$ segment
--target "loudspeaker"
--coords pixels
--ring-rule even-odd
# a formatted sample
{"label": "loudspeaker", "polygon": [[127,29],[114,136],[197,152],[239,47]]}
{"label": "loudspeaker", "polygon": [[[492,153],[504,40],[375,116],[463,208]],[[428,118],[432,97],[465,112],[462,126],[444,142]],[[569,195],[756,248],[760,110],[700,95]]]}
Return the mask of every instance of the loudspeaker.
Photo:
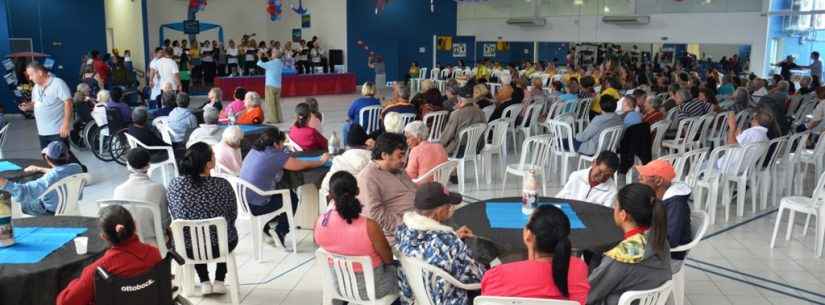
{"label": "loudspeaker", "polygon": [[329,64],[330,66],[343,65],[344,61],[343,52],[343,50],[339,49],[330,49],[329,52],[328,56],[329,60]]}

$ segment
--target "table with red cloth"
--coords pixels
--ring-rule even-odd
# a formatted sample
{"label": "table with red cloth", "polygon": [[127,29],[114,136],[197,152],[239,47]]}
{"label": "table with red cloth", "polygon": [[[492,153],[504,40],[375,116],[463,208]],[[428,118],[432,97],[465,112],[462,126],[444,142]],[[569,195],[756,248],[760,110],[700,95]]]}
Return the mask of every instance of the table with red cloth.
{"label": "table with red cloth", "polygon": [[[354,73],[337,73],[335,74],[305,74],[283,75],[282,78],[281,97],[311,96],[318,95],[341,94],[350,94],[356,92],[356,78]],[[227,77],[215,77],[215,86],[219,87],[223,93],[222,99],[226,101],[233,100],[232,94],[235,88],[241,86],[248,90],[252,90],[257,92],[263,97],[265,94],[265,78],[262,74],[257,76]]]}

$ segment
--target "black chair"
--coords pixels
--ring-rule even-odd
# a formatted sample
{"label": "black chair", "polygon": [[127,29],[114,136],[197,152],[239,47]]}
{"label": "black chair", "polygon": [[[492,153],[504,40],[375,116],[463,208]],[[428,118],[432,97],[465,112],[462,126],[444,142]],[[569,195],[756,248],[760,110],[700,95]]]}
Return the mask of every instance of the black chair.
{"label": "black chair", "polygon": [[172,255],[169,255],[150,270],[143,274],[132,278],[123,278],[112,275],[102,268],[98,266],[95,278],[95,304],[100,305],[142,305],[146,304],[169,305],[177,304],[173,297],[171,266]]}

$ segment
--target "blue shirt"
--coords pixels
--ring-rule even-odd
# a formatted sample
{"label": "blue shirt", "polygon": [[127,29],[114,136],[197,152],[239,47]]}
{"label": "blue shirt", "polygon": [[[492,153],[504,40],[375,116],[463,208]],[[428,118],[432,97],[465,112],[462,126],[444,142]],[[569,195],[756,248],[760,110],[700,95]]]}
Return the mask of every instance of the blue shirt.
{"label": "blue shirt", "polygon": [[174,143],[181,143],[185,142],[189,134],[197,128],[198,126],[197,120],[195,116],[188,108],[177,107],[168,114],[167,125],[172,132],[172,139]]}
{"label": "blue shirt", "polygon": [[642,122],[642,118],[640,113],[635,111],[630,111],[632,112],[627,113],[624,118],[624,127],[626,128],[634,125],[639,124]]}
{"label": "blue shirt", "polygon": [[563,113],[573,112],[575,109],[575,104],[578,100],[578,98],[579,98],[577,94],[570,93],[566,93],[566,94],[559,95],[560,100],[566,103],[566,104],[562,112]]}
{"label": "blue shirt", "polygon": [[[279,150],[274,147],[267,147],[262,151],[254,149],[250,150],[243,161],[241,168],[239,177],[257,187],[263,191],[275,190],[275,184],[280,181],[283,175],[283,168],[291,154],[283,150]],[[251,191],[247,191],[247,200],[250,205],[263,206],[269,202],[269,198],[260,196]]]}
{"label": "blue shirt", "polygon": [[279,59],[275,59],[267,62],[264,62],[260,60],[257,63],[257,65],[265,70],[265,86],[280,88],[281,86],[282,75],[282,71],[284,66],[282,61]]}
{"label": "blue shirt", "polygon": [[[39,199],[39,198],[50,186],[64,178],[72,175],[81,173],[82,169],[80,165],[72,163],[64,165],[57,166],[48,171],[45,175],[36,180],[24,183],[8,182],[2,189],[11,193],[14,201],[18,202],[23,206],[30,205]],[[56,209],[59,202],[56,192],[52,192],[44,196],[41,202],[42,204],[52,215]]]}
{"label": "blue shirt", "polygon": [[361,97],[353,101],[348,111],[348,117],[351,122],[358,122],[359,120],[358,116],[362,108],[376,105],[380,105],[380,101],[376,98],[367,96]]}

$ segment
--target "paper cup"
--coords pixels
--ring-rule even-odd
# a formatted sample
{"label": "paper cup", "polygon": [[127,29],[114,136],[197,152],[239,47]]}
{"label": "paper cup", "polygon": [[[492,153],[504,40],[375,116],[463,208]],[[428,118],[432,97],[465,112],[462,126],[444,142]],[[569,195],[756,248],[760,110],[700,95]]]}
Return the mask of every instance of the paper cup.
{"label": "paper cup", "polygon": [[88,237],[84,236],[79,236],[81,237],[76,237],[74,240],[75,248],[76,246],[76,251],[78,255],[83,255],[87,253]]}

